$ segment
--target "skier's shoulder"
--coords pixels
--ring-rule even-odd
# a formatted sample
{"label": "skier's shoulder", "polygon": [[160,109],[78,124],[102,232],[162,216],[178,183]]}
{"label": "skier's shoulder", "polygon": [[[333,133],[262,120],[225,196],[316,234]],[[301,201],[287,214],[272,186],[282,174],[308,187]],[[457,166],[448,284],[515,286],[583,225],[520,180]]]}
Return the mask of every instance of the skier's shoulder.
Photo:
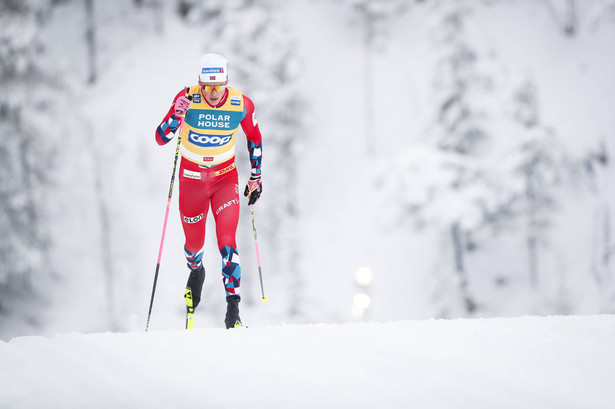
{"label": "skier's shoulder", "polygon": [[254,105],[251,99],[246,96],[243,92],[235,88],[227,87],[229,97],[232,104],[234,100],[238,103],[243,103],[244,108],[250,111],[254,110]]}
{"label": "skier's shoulder", "polygon": [[254,109],[254,104],[252,100],[246,95],[241,92],[242,91],[234,90],[238,93],[236,94],[243,102],[244,108],[248,110],[249,111],[253,111]]}

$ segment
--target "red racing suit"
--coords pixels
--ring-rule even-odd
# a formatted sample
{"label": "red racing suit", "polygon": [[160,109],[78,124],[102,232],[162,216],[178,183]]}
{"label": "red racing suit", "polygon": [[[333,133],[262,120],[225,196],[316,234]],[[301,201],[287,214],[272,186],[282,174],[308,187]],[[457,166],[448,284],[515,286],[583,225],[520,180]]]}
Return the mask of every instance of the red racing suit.
{"label": "red racing suit", "polygon": [[222,258],[222,274],[227,296],[239,295],[241,268],[235,239],[239,216],[239,194],[238,175],[235,163],[235,144],[237,131],[240,125],[246,136],[251,165],[251,176],[261,176],[262,138],[256,118],[253,102],[239,91],[231,88],[226,88],[224,95],[217,106],[210,105],[203,96],[200,86],[196,85],[180,91],[175,97],[168,112],[156,130],[155,136],[158,144],[162,146],[171,140],[179,128],[180,118],[175,117],[174,106],[176,100],[181,96],[192,96],[191,104],[186,113],[181,132],[181,159],[179,173],[179,209],[185,237],[184,249],[188,265],[192,269],[198,269],[202,264],[203,250],[207,217],[210,207],[214,216],[218,245]]}

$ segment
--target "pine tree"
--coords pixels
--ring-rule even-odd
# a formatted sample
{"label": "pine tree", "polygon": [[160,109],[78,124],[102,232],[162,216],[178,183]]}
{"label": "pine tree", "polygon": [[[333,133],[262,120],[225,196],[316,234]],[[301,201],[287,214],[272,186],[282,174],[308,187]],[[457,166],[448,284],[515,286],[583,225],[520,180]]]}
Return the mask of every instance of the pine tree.
{"label": "pine tree", "polygon": [[602,139],[597,149],[592,149],[583,160],[584,169],[589,181],[591,190],[595,197],[595,204],[593,210],[592,242],[591,247],[592,251],[590,269],[600,294],[600,307],[603,312],[610,313],[615,309],[615,278],[613,272],[612,258],[615,253],[615,243],[612,230],[612,206],[610,198],[610,181],[609,174],[612,173],[611,162],[611,155],[607,143]]}
{"label": "pine tree", "polygon": [[516,107],[513,113],[513,118],[521,127],[518,135],[513,136],[518,142],[512,157],[515,164],[513,170],[514,174],[519,181],[518,186],[523,187],[515,194],[516,210],[525,220],[526,244],[528,259],[528,271],[530,284],[535,290],[538,286],[540,279],[540,252],[548,243],[548,231],[553,222],[554,213],[557,208],[554,188],[561,182],[568,161],[564,148],[558,140],[553,129],[543,124],[540,117],[537,90],[534,84],[530,81],[526,81],[518,90],[515,97]]}
{"label": "pine tree", "polygon": [[43,305],[44,295],[39,289],[53,274],[46,263],[49,246],[49,236],[46,226],[45,201],[52,184],[52,161],[54,146],[51,140],[54,133],[48,126],[54,107],[50,89],[53,79],[49,74],[48,66],[42,59],[42,48],[38,28],[48,6],[44,1],[17,1],[1,0],[0,6],[0,83],[3,91],[0,95],[0,128],[3,140],[0,146],[0,259],[0,311],[2,332],[38,326],[36,309]]}
{"label": "pine tree", "polygon": [[[432,7],[431,13],[435,23],[433,33],[435,45],[439,53],[435,83],[436,97],[436,116],[432,129],[432,140],[439,149],[465,156],[472,162],[479,156],[490,132],[486,118],[488,114],[485,103],[490,91],[489,77],[478,69],[478,52],[470,45],[465,34],[467,21],[472,12],[472,7],[467,1],[456,2],[436,2]],[[453,264],[466,314],[476,310],[476,303],[468,290],[469,278],[464,259],[468,248],[464,243],[464,237],[471,233],[470,229],[480,228],[480,224],[470,226],[459,219],[453,219],[443,231],[443,235],[450,237]],[[449,186],[455,193],[464,196],[464,190],[471,189],[476,185],[490,186],[489,180],[483,179],[487,172],[479,171],[475,173],[464,167],[464,159],[456,169],[459,181]],[[473,179],[467,179],[467,174],[474,174]],[[484,193],[490,192],[485,188]]]}
{"label": "pine tree", "polygon": [[363,106],[365,122],[365,151],[367,155],[374,155],[378,144],[374,143],[378,138],[374,116],[376,112],[375,105],[375,86],[377,82],[375,75],[376,70],[375,63],[375,56],[384,50],[388,34],[388,28],[393,19],[403,14],[409,6],[407,1],[399,0],[345,0],[360,18],[358,24],[362,27],[363,35],[362,41],[363,55],[363,84],[365,91]]}

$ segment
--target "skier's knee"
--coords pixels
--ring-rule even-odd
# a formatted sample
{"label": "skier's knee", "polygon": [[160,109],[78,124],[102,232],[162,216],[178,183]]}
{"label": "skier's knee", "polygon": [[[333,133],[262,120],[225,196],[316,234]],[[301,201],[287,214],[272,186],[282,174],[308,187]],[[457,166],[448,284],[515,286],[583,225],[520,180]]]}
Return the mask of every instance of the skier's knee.
{"label": "skier's knee", "polygon": [[203,249],[202,249],[195,253],[191,252],[186,248],[184,248],[184,251],[187,262],[188,267],[192,270],[196,270],[197,269],[202,265]]}

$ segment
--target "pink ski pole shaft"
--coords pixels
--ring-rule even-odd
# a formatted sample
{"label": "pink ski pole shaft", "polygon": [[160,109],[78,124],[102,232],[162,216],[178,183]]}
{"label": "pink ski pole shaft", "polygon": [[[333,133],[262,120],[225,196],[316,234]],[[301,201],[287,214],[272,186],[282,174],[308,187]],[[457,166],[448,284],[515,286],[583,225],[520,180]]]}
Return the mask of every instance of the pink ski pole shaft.
{"label": "pink ski pole shaft", "polygon": [[[157,283],[158,276],[160,267],[163,248],[171,201],[174,185],[177,164],[181,145],[181,135],[184,123],[184,119],[183,117],[177,131],[178,139],[174,160],[169,190],[168,194],[168,198],[164,220],[161,240],[159,250],[153,285],[145,331],[148,332],[149,325],[153,304]],[[188,98],[191,99],[190,95]]]}
{"label": "pink ski pole shaft", "polygon": [[257,235],[256,231],[254,214],[253,205],[250,205],[251,215],[255,244],[256,254],[260,281],[262,296],[262,302],[267,302],[269,298],[265,296],[263,287],[263,283],[261,265],[259,251]]}

